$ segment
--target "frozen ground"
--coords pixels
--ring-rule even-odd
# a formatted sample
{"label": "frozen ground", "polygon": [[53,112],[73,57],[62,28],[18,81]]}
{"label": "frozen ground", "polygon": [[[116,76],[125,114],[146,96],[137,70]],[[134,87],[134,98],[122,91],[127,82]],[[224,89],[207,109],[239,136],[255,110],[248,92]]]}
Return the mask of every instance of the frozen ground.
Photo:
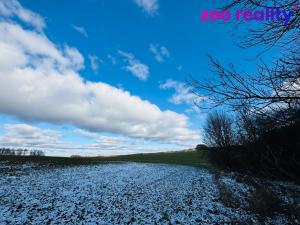
{"label": "frozen ground", "polygon": [[[12,166],[7,163],[0,163],[0,224],[103,224],[107,225],[112,224],[209,224],[300,224],[298,219],[293,213],[282,211],[267,216],[259,214],[250,207],[250,199],[255,190],[255,185],[248,184],[237,180],[234,174],[220,174],[216,175],[204,169],[182,166],[143,164],[109,164],[93,166],[85,166],[58,168],[53,167],[43,168],[38,168],[32,164]],[[282,206],[299,208],[300,187],[291,184],[270,182],[266,184],[279,198]],[[229,197],[238,202],[238,207],[226,203],[225,193],[230,193]]]}

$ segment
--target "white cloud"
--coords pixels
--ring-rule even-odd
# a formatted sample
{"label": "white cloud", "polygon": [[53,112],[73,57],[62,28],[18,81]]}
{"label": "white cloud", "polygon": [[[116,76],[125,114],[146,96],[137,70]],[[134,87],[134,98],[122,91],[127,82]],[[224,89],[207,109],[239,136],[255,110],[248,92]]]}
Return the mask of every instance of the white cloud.
{"label": "white cloud", "polygon": [[[135,137],[146,138],[158,140],[174,140],[184,143],[193,142],[199,139],[198,131],[189,129],[188,117],[169,110],[163,111],[155,105],[125,91],[101,82],[93,82],[84,80],[78,72],[85,64],[82,56],[77,49],[65,45],[62,49],[52,42],[42,33],[32,30],[28,30],[8,20],[0,22],[0,113],[11,115],[26,120],[41,122],[47,122],[55,124],[71,124],[79,128],[93,132],[107,132]],[[128,62],[127,70],[143,80],[147,79],[149,72],[148,67],[140,63],[131,53],[119,52]]]}
{"label": "white cloud", "polygon": [[3,17],[18,17],[21,21],[25,22],[40,31],[46,26],[43,18],[37,14],[29,10],[23,8],[17,0],[1,0],[0,3],[0,18]]}
{"label": "white cloud", "polygon": [[113,55],[108,54],[107,57],[107,58],[111,60],[111,64],[115,65],[117,62],[115,58],[116,57],[111,56]]}
{"label": "white cloud", "polygon": [[98,134],[94,132],[87,131],[87,130],[80,129],[76,129],[75,128],[74,133],[76,133],[89,138],[97,138],[98,136]]}
{"label": "white cloud", "polygon": [[38,127],[26,124],[5,124],[3,133],[0,136],[0,146],[2,147],[31,149],[44,151],[46,155],[55,156],[69,156],[73,155],[92,156],[102,156],[119,155],[139,153],[143,153],[160,152],[163,145],[164,151],[168,151],[181,150],[190,146],[189,145],[185,146],[175,141],[164,142],[157,145],[154,141],[141,138],[133,138],[122,136],[114,136],[102,135],[79,129],[75,130],[75,133],[91,138],[91,142],[82,144],[60,140],[66,135],[59,131],[48,129],[42,129]]}
{"label": "white cloud", "polygon": [[85,28],[80,26],[72,25],[70,26],[76,31],[82,35],[87,38],[88,36],[88,34]]}
{"label": "white cloud", "polygon": [[174,89],[175,92],[169,100],[171,103],[176,104],[185,104],[189,106],[190,107],[189,111],[194,110],[192,111],[197,111],[200,109],[196,106],[205,98],[203,97],[199,97],[192,93],[192,88],[187,85],[184,83],[172,80],[173,79],[169,79],[165,82],[160,84],[160,88],[164,90],[173,89]]}
{"label": "white cloud", "polygon": [[103,61],[101,60],[95,55],[90,55],[88,56],[90,63],[91,67],[95,74],[97,74],[99,69],[99,64]]}
{"label": "white cloud", "polygon": [[149,67],[138,60],[137,60],[133,54],[121,51],[118,51],[119,54],[125,58],[125,60],[128,64],[125,68],[125,70],[130,72],[135,76],[142,81],[146,81],[148,79],[149,73]]}
{"label": "white cloud", "polygon": [[16,147],[18,148],[23,147],[27,147],[31,148],[47,146],[53,145],[58,143],[57,138],[58,140],[59,134],[59,133],[55,131],[51,130],[46,130],[48,129],[43,130],[37,127],[35,127],[25,124],[8,124],[4,125],[4,134],[0,136],[0,144],[3,146]]}
{"label": "white cloud", "polygon": [[177,70],[180,71],[184,70],[183,69],[183,67],[184,66],[181,65],[177,66]]}
{"label": "white cloud", "polygon": [[66,58],[68,58],[71,64],[75,70],[80,70],[84,68],[84,58],[81,54],[76,48],[70,47],[66,45],[64,51]]}
{"label": "white cloud", "polygon": [[[44,34],[33,31],[23,29],[22,27],[16,24],[9,22],[0,22],[0,41],[1,49],[2,53],[5,53],[9,55],[1,55],[1,64],[5,65],[7,63],[12,69],[16,68],[13,66],[27,65],[31,64],[31,66],[42,67],[47,70],[46,66],[50,67],[54,64],[62,69],[72,69],[77,70],[83,67],[83,58],[77,49],[69,47],[65,45],[64,49],[60,49],[47,38]],[[12,56],[18,57],[13,60]],[[44,65],[40,65],[41,62]]]}
{"label": "white cloud", "polygon": [[158,62],[164,62],[165,60],[166,59],[170,57],[170,55],[169,51],[165,46],[161,46],[152,44],[150,44],[150,49],[149,47],[150,52],[152,52],[154,54],[155,58]]}
{"label": "white cloud", "polygon": [[97,140],[97,144],[95,144],[101,148],[114,150],[113,149],[127,148],[128,147],[128,143],[130,146],[129,140],[131,139],[124,137],[119,137],[103,136],[99,136]]}
{"label": "white cloud", "polygon": [[135,0],[135,3],[141,8],[148,14],[152,16],[156,15],[158,11],[159,7],[159,5],[158,0]]}

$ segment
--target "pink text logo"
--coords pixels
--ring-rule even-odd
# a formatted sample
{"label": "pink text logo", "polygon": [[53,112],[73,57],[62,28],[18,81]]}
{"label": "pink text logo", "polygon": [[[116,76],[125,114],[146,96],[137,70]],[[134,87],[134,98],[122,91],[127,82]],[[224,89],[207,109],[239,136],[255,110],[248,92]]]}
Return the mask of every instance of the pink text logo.
{"label": "pink text logo", "polygon": [[292,19],[296,14],[295,11],[298,11],[298,4],[295,4],[294,9],[288,10],[277,8],[265,7],[264,9],[260,10],[237,10],[234,14],[234,15],[229,11],[224,11],[220,12],[216,10],[211,11],[205,10],[202,11],[201,21],[216,21],[220,20],[227,21],[231,20],[234,17],[235,20],[256,21],[281,21],[285,24],[283,25],[288,25]]}

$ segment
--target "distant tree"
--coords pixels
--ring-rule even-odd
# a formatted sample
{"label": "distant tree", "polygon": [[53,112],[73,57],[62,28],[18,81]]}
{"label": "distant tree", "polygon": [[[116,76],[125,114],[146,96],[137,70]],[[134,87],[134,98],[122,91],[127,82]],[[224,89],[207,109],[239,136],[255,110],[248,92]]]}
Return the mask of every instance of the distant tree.
{"label": "distant tree", "polygon": [[45,153],[41,150],[36,150],[20,149],[16,149],[4,148],[0,148],[0,155],[5,155],[9,156],[7,155],[14,156],[27,156],[25,155],[34,156],[45,156]]}
{"label": "distant tree", "polygon": [[209,145],[219,147],[228,147],[233,145],[234,144],[234,140],[233,123],[232,119],[224,113],[215,111],[215,112],[209,114],[204,129],[205,142]]}
{"label": "distant tree", "polygon": [[23,149],[19,149],[17,150],[16,151],[16,155],[19,156],[23,156],[24,154]]}
{"label": "distant tree", "polygon": [[195,149],[198,151],[207,150],[208,148],[208,146],[204,144],[198,144]]}
{"label": "distant tree", "polygon": [[82,156],[78,155],[71,155],[70,158],[82,158]]}
{"label": "distant tree", "polygon": [[15,155],[15,150],[7,148],[1,148],[0,153],[2,155]]}
{"label": "distant tree", "polygon": [[26,156],[28,154],[28,150],[27,149],[23,149],[23,156]]}
{"label": "distant tree", "polygon": [[44,152],[40,150],[31,150],[30,152],[30,156],[45,156]]}

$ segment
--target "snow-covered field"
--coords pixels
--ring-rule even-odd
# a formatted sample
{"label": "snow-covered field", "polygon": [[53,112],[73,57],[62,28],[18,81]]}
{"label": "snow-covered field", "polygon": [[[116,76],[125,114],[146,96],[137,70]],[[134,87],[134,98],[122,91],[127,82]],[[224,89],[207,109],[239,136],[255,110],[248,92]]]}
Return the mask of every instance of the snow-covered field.
{"label": "snow-covered field", "polygon": [[[221,175],[218,182],[216,182],[216,176],[207,170],[184,166],[148,164],[121,163],[123,164],[108,164],[93,166],[84,166],[57,168],[53,167],[43,168],[31,168],[35,165],[29,164],[20,166],[12,172],[0,172],[0,224],[103,224],[107,225],[114,224],[216,224],[300,224],[298,218],[289,218],[280,212],[264,219],[262,223],[261,216],[249,210],[247,199],[253,190],[253,186],[235,181],[233,174]],[[295,204],[299,207],[299,200],[300,187],[291,184],[281,183],[272,183],[272,188],[281,196],[283,204]],[[216,184],[221,182],[223,187],[227,188],[241,204],[238,208],[226,206],[221,200],[220,187]],[[6,169],[11,165],[2,162],[0,169]]]}

